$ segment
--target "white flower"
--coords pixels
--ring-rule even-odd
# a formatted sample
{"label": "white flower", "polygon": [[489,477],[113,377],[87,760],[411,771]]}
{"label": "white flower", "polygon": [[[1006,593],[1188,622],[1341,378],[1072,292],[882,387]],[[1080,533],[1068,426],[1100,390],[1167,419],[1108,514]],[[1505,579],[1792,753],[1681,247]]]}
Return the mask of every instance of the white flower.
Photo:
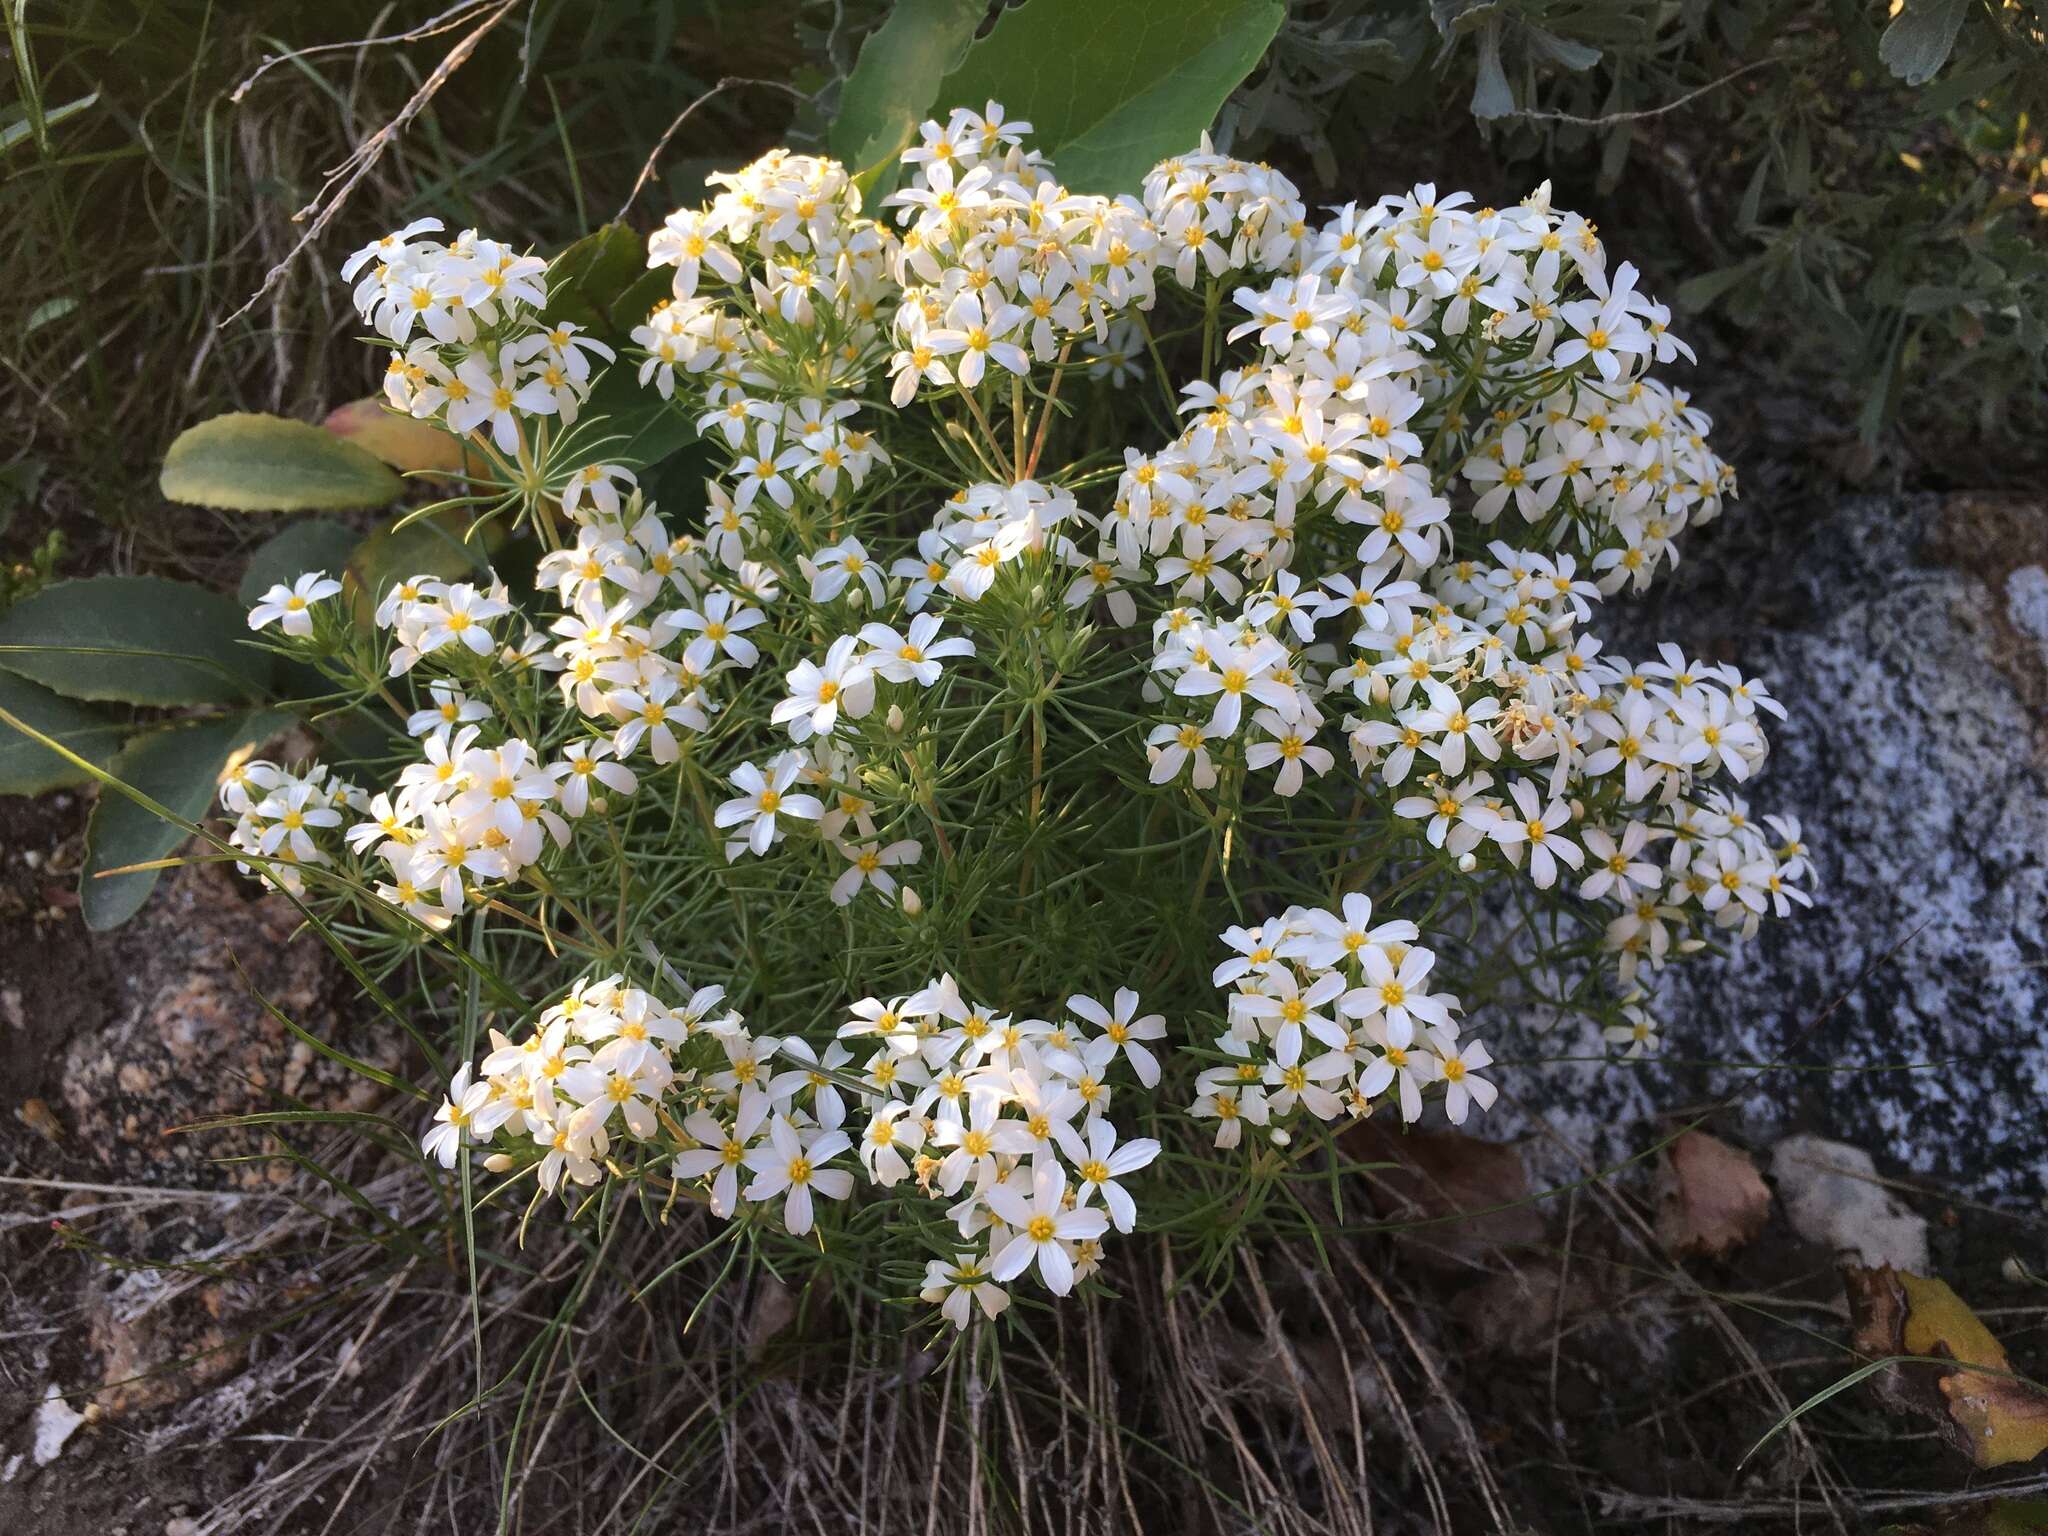
{"label": "white flower", "polygon": [[1139,994],[1129,988],[1119,988],[1114,997],[1114,1011],[1106,1010],[1092,997],[1082,994],[1071,995],[1065,1003],[1068,1011],[1103,1031],[1104,1036],[1128,1059],[1141,1084],[1148,1088],[1156,1087],[1160,1076],[1160,1067],[1154,1054],[1140,1042],[1165,1038],[1166,1031],[1164,1016],[1156,1013],[1134,1018],[1130,1017],[1140,1002]]}
{"label": "white flower", "polygon": [[785,816],[816,822],[823,813],[823,804],[813,795],[787,793],[802,764],[797,754],[785,753],[772,760],[767,775],[753,763],[742,763],[731,776],[731,783],[744,793],[719,805],[714,812],[714,824],[720,828],[746,827],[744,840],[726,844],[726,855],[729,861],[748,849],[757,855],[765,855],[770,847],[785,836],[778,819]]}
{"label": "white flower", "polygon": [[492,1090],[489,1081],[472,1081],[471,1067],[466,1063],[455,1072],[442,1104],[436,1113],[433,1125],[421,1142],[426,1155],[435,1159],[444,1168],[453,1168],[462,1147],[469,1139],[469,1127],[491,1098]]}
{"label": "white flower", "polygon": [[851,903],[864,883],[871,885],[884,900],[892,898],[898,884],[889,869],[917,863],[921,857],[921,844],[914,840],[900,840],[882,847],[872,842],[857,845],[837,844],[839,850],[849,861],[849,867],[835,881],[829,892],[834,905],[845,906]]}
{"label": "white flower", "polygon": [[858,640],[871,648],[865,659],[879,678],[892,683],[916,682],[923,687],[931,687],[941,678],[943,659],[976,654],[973,641],[962,637],[938,638],[942,622],[937,615],[921,614],[911,620],[907,636],[881,623],[868,623],[859,631]]}
{"label": "white flower", "polygon": [[1541,890],[1555,884],[1559,862],[1576,869],[1583,863],[1583,851],[1559,830],[1571,820],[1570,806],[1561,799],[1553,799],[1547,807],[1542,806],[1533,783],[1519,778],[1509,788],[1518,815],[1495,812],[1485,829],[1489,839],[1500,845],[1510,864],[1519,866],[1525,846],[1528,852],[1531,881]]}
{"label": "white flower", "polygon": [[342,583],[326,576],[323,570],[299,575],[291,585],[275,584],[269,588],[248,615],[248,626],[254,631],[279,620],[286,635],[308,637],[312,631],[310,605],[342,591]]}
{"label": "white flower", "polygon": [[1445,1112],[1453,1124],[1463,1124],[1471,1105],[1476,1104],[1482,1111],[1490,1109],[1497,1096],[1496,1085],[1476,1074],[1493,1060],[1484,1045],[1474,1040],[1460,1048],[1452,1032],[1433,1027],[1429,1037],[1438,1057],[1436,1074],[1446,1085]]}
{"label": "white flower", "polygon": [[1085,1206],[1092,1195],[1100,1192],[1117,1231],[1129,1233],[1135,1224],[1136,1206],[1131,1196],[1116,1180],[1150,1165],[1158,1156],[1162,1145],[1152,1138],[1140,1138],[1118,1145],[1115,1127],[1104,1117],[1087,1125],[1085,1156],[1076,1162],[1075,1207]]}
{"label": "white flower", "polygon": [[1274,788],[1282,797],[1292,797],[1302,788],[1304,766],[1320,776],[1330,771],[1335,761],[1333,754],[1310,740],[1316,720],[1312,714],[1291,722],[1273,710],[1263,708],[1254,714],[1253,725],[1265,734],[1266,739],[1253,741],[1246,749],[1246,766],[1255,770],[1278,764]]}
{"label": "white flower", "polygon": [[942,1315],[958,1329],[965,1329],[972,1318],[973,1309],[978,1306],[985,1316],[991,1319],[1001,1314],[1009,1304],[1009,1294],[990,1280],[984,1255],[957,1252],[952,1263],[937,1259],[928,1261],[920,1299],[938,1305]]}
{"label": "white flower", "polygon": [[911,1170],[904,1154],[914,1154],[923,1144],[924,1134],[921,1122],[910,1114],[910,1105],[903,1102],[884,1103],[876,1110],[861,1138],[858,1157],[874,1182],[885,1187],[896,1184],[909,1176]]}
{"label": "white flower", "polygon": [[1079,1208],[1063,1209],[1067,1181],[1054,1162],[1041,1159],[1029,1176],[1028,1195],[1020,1185],[1028,1176],[1021,1169],[1008,1181],[992,1185],[984,1195],[990,1209],[1015,1231],[1006,1244],[992,1257],[991,1277],[1000,1282],[1012,1280],[1036,1262],[1043,1283],[1056,1295],[1067,1295],[1074,1283],[1074,1267],[1065,1244],[1099,1238],[1110,1224],[1103,1211]]}
{"label": "white flower", "polygon": [[777,1116],[769,1125],[769,1145],[749,1151],[744,1162],[756,1175],[744,1191],[747,1200],[766,1201],[787,1190],[782,1217],[788,1233],[799,1236],[811,1230],[814,1222],[813,1197],[844,1201],[852,1194],[853,1178],[848,1171],[821,1166],[850,1147],[849,1138],[838,1130],[813,1130],[802,1136],[788,1119]]}
{"label": "white flower", "polygon": [[548,771],[558,782],[557,795],[563,811],[571,817],[580,818],[589,809],[592,781],[622,794],[633,794],[637,788],[637,776],[621,762],[609,761],[615,751],[612,744],[602,740],[586,740],[564,747],[562,760],[549,766]]}
{"label": "white flower", "polygon": [[861,584],[872,603],[879,606],[883,602],[884,591],[881,568],[871,559],[858,539],[849,537],[841,542],[818,550],[808,561],[814,572],[811,581],[811,597],[814,602],[822,603],[834,601],[855,580]]}
{"label": "white flower", "polygon": [[771,723],[787,726],[793,741],[804,742],[815,736],[831,737],[842,709],[851,718],[863,718],[872,708],[874,700],[874,674],[868,663],[856,659],[859,636],[842,636],[831,644],[822,665],[805,659],[785,675],[790,695],[776,704],[770,714]]}
{"label": "white flower", "polygon": [[1658,1022],[1643,1007],[1631,1004],[1621,1009],[1625,1022],[1604,1027],[1601,1035],[1607,1043],[1626,1047],[1622,1053],[1623,1059],[1636,1059],[1655,1051],[1659,1044]]}
{"label": "white flower", "polygon": [[1157,786],[1177,779],[1184,767],[1192,766],[1191,782],[1196,789],[1212,789],[1217,779],[1215,766],[1207,751],[1207,742],[1225,733],[1192,721],[1177,726],[1169,723],[1157,726],[1147,735],[1147,750],[1150,760],[1149,781]]}

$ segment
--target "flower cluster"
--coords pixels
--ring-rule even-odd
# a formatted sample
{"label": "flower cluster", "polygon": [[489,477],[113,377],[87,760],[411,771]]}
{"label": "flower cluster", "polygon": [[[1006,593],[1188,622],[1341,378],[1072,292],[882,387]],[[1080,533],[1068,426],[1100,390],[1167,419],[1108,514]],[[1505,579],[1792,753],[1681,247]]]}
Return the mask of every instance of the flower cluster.
{"label": "flower cluster", "polygon": [[1211,981],[1227,991],[1226,1026],[1214,1044],[1223,1061],[1201,1072],[1191,1115],[1216,1122],[1216,1146],[1238,1146],[1248,1123],[1279,1142],[1288,1138],[1287,1122],[1302,1110],[1322,1121],[1365,1116],[1379,1097],[1392,1093],[1406,1122],[1421,1118],[1424,1087],[1441,1083],[1447,1118],[1461,1125],[1473,1103],[1484,1111],[1495,1101],[1495,1086],[1477,1074],[1493,1060],[1482,1042],[1460,1040],[1459,999],[1430,987],[1437,956],[1417,943],[1417,925],[1401,919],[1374,923],[1370,898],[1354,892],[1334,910],[1293,908],[1251,927],[1233,927],[1222,936],[1232,955],[1216,967]]}
{"label": "flower cluster", "polygon": [[438,421],[459,438],[485,431],[500,454],[521,456],[525,423],[554,418],[565,428],[575,422],[601,367],[615,359],[614,350],[570,321],[542,321],[547,304],[546,261],[466,229],[449,245],[427,237],[443,230],[440,220],[425,217],[357,251],[341,267],[358,312],[392,346],[383,389],[387,402],[417,419]]}
{"label": "flower cluster", "polygon": [[947,1318],[965,1327],[970,1301],[992,1317],[1008,1303],[1002,1286],[1032,1270],[1058,1296],[1099,1266],[1105,1232],[1133,1230],[1137,1205],[1120,1180],[1147,1167],[1161,1150],[1156,1140],[1123,1138],[1108,1113],[1118,1075],[1156,1086],[1160,1067],[1146,1044],[1165,1035],[1163,1018],[1137,1015],[1137,994],[1119,990],[1110,1008],[1087,996],[1070,997],[1061,1023],[1015,1018],[966,1000],[949,974],[897,1000],[860,999],[828,1048],[752,1033],[718,987],[696,988],[679,1008],[613,975],[579,981],[518,1041],[494,1030],[478,1072],[458,1070],[422,1146],[446,1167],[471,1146],[493,1147],[488,1166],[499,1172],[531,1172],[543,1191],[598,1183],[616,1152],[647,1146],[668,1158],[667,1174],[722,1219],[758,1212],[795,1237],[814,1230],[821,1201],[847,1201],[860,1181],[940,1208],[956,1255],[933,1263],[928,1281]]}
{"label": "flower cluster", "polygon": [[305,895],[304,867],[332,865],[334,859],[318,840],[343,823],[344,813],[360,814],[368,801],[357,787],[331,775],[325,765],[312,764],[301,774],[268,760],[249,758],[230,764],[218,790],[222,808],[234,818],[228,840],[234,848],[262,861],[260,869],[245,860],[236,863],[242,874],[260,873],[264,885]]}
{"label": "flower cluster", "polygon": [[[1812,870],[1796,824],[1744,804],[1781,707],[1755,679],[1665,647],[1639,663],[1609,653],[1593,630],[1601,602],[1647,585],[1736,491],[1700,413],[1648,370],[1689,355],[1633,272],[1542,188],[1507,210],[1423,185],[1314,220],[1286,177],[1199,145],[1119,197],[1072,191],[999,104],[924,124],[877,219],[839,163],[775,150],[668,219],[647,245],[671,292],[618,347],[649,409],[691,424],[712,461],[700,508],[651,502],[671,474],[627,455],[591,396],[610,344],[544,322],[548,269],[472,232],[443,247],[415,224],[351,259],[359,307],[395,351],[392,404],[443,425],[489,465],[459,502],[483,522],[515,500],[539,545],[530,599],[492,571],[410,577],[355,604],[361,625],[315,612],[341,586],[318,572],[268,591],[250,621],[405,728],[374,793],[256,763],[222,791],[250,865],[319,893],[316,868],[404,933],[471,915],[475,946],[577,947],[586,978],[457,1078],[427,1144],[445,1164],[486,1145],[490,1166],[558,1193],[629,1178],[760,1229],[857,1244],[913,1236],[931,1259],[922,1292],[957,1324],[1001,1311],[1026,1270],[1059,1295],[1096,1268],[1107,1230],[1131,1231],[1158,1144],[1119,1127],[1179,1127],[1181,1156],[1312,1135],[1379,1108],[1461,1122],[1496,1096],[1458,998],[1495,994],[1474,967],[1518,912],[1544,966],[1605,951],[1610,970],[1576,989],[1619,1055],[1657,1047],[1652,985],[1666,962],[1804,904]],[[757,1035],[714,987],[690,990],[657,952],[701,941],[783,1024]],[[1070,997],[1052,1022],[971,1003],[956,976]],[[830,1214],[851,1201],[894,1201],[884,1224]],[[1187,941],[1231,921],[1222,965]],[[655,956],[649,990],[627,984],[629,953]],[[1162,1011],[1139,1018],[1131,973]]]}

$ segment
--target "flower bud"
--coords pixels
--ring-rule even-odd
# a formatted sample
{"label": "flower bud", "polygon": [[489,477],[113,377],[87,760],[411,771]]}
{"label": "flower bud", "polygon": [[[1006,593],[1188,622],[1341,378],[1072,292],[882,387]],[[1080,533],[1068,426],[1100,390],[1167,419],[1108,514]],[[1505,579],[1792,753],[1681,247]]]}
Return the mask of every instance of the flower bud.
{"label": "flower bud", "polygon": [[905,716],[900,706],[892,704],[885,717],[885,723],[888,730],[892,733],[901,733],[905,726]]}
{"label": "flower bud", "polygon": [[913,917],[920,915],[923,909],[923,901],[913,887],[906,885],[901,888],[901,906],[906,915]]}
{"label": "flower bud", "polygon": [[497,1175],[508,1171],[514,1166],[514,1160],[508,1154],[500,1153],[493,1153],[484,1158],[484,1167],[488,1171]]}
{"label": "flower bud", "polygon": [[1469,851],[1459,857],[1457,867],[1460,872],[1469,874],[1476,868],[1477,862],[1476,855]]}

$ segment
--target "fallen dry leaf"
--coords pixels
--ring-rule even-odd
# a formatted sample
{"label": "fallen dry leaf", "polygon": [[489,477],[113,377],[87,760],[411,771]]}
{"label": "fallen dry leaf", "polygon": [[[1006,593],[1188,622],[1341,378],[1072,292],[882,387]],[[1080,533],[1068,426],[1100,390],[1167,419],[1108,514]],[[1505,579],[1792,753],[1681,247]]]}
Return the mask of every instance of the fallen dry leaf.
{"label": "fallen dry leaf", "polygon": [[1955,1447],[1985,1469],[2030,1461],[2048,1451],[2048,1394],[2000,1373],[2012,1370],[2004,1348],[1961,1299],[1945,1282],[1883,1266],[1873,1269],[1851,1266],[1843,1271],[1854,1326],[1853,1344],[1863,1354],[1933,1356],[1957,1361],[1956,1367],[1909,1361],[1889,1368],[1876,1378],[1880,1395],[1893,1407],[1932,1419]]}
{"label": "fallen dry leaf", "polygon": [[1720,1257],[1758,1236],[1768,1219],[1772,1197],[1749,1154],[1699,1130],[1685,1132],[1666,1149],[1657,1226],[1659,1240],[1674,1254]]}
{"label": "fallen dry leaf", "polygon": [[1466,1269],[1495,1260],[1502,1249],[1541,1242],[1546,1232],[1542,1212],[1529,1200],[1527,1173],[1517,1147],[1452,1132],[1397,1132],[1369,1120],[1350,1128],[1341,1139],[1346,1154],[1361,1162],[1393,1164],[1364,1175],[1376,1211],[1387,1221],[1419,1223],[1397,1231],[1396,1238],[1420,1257],[1448,1268]]}

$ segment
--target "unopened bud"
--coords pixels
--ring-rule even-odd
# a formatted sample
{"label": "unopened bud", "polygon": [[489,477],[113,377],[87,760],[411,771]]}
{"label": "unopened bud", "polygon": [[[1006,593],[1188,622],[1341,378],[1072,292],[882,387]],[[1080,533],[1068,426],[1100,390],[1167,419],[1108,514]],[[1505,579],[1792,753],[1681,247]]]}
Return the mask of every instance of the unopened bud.
{"label": "unopened bud", "polygon": [[1460,872],[1469,874],[1476,868],[1477,860],[1475,854],[1469,851],[1459,857],[1457,867]]}
{"label": "unopened bud", "polygon": [[1275,1146],[1285,1147],[1291,1144],[1292,1137],[1290,1132],[1283,1128],[1273,1128],[1270,1133],[1270,1139]]}
{"label": "unopened bud", "polygon": [[1390,695],[1390,686],[1384,674],[1375,673],[1372,678],[1369,687],[1371,701],[1375,704],[1386,704]]}
{"label": "unopened bud", "polygon": [[484,1158],[484,1166],[487,1171],[496,1174],[507,1172],[514,1166],[514,1160],[506,1153],[493,1153]]}
{"label": "unopened bud", "polygon": [[901,733],[905,726],[905,716],[900,706],[892,704],[889,709],[885,718],[886,727],[892,733]]}
{"label": "unopened bud", "polygon": [[904,885],[901,892],[901,907],[906,914],[912,917],[920,915],[923,909],[922,899],[912,886]]}

